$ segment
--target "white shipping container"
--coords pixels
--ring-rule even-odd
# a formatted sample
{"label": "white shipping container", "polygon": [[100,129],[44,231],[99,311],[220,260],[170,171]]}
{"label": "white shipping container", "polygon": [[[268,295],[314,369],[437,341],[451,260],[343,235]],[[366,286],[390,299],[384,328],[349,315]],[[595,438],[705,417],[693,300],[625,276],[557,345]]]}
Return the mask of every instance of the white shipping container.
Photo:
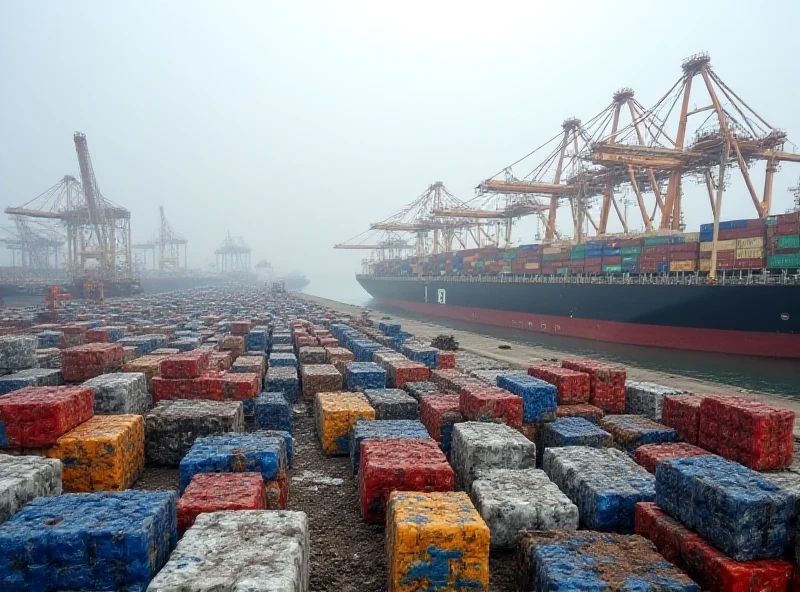
{"label": "white shipping container", "polygon": [[759,259],[764,257],[764,248],[740,248],[736,250],[736,259]]}
{"label": "white shipping container", "polygon": [[544,248],[543,249],[543,254],[556,254],[561,253],[563,249],[559,247],[546,247]]}

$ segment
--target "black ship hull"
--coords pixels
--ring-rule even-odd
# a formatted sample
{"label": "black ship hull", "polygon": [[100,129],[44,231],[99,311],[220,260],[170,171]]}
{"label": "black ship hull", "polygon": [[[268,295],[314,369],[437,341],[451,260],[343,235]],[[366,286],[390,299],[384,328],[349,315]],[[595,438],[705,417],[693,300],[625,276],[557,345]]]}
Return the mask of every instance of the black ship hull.
{"label": "black ship hull", "polygon": [[358,281],[373,298],[390,306],[424,314],[545,333],[619,343],[737,354],[800,359],[800,285],[722,285],[579,283],[570,281],[547,283],[524,281],[453,281],[457,279],[389,278],[358,276]]}

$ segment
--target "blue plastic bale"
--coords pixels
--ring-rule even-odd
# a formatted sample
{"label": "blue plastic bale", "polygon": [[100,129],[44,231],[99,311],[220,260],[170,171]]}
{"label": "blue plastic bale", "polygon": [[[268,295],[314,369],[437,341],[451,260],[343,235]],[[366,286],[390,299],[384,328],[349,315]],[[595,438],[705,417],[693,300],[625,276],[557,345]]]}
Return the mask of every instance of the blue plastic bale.
{"label": "blue plastic bale", "polygon": [[638,415],[608,415],[600,420],[600,425],[611,431],[614,436],[614,445],[619,448],[629,453],[633,453],[639,446],[646,444],[664,443],[677,441],[678,437],[677,431],[654,421],[646,417]]}
{"label": "blue plastic bale", "polygon": [[293,466],[294,440],[292,435],[289,431],[283,430],[265,429],[261,429],[251,433],[261,434],[266,436],[270,436],[282,438],[284,441],[286,453],[287,464],[288,468]]}
{"label": "blue plastic bale", "polygon": [[345,382],[346,388],[352,391],[359,391],[367,389],[385,389],[386,385],[386,371],[376,363],[372,362],[349,362],[345,368]]}
{"label": "blue plastic bale", "polygon": [[285,396],[283,392],[262,392],[255,400],[255,425],[260,428],[275,430],[281,430],[292,433],[293,429],[292,409],[290,404]]}
{"label": "blue plastic bale", "polygon": [[569,446],[583,446],[597,448],[604,448],[612,446],[612,435],[595,424],[582,417],[565,417],[557,419],[553,422],[546,423],[541,426],[537,448],[538,462],[541,463],[545,449]]}
{"label": "blue plastic bale", "polygon": [[270,368],[275,367],[285,367],[289,366],[293,367],[297,367],[297,360],[295,354],[283,353],[273,353],[269,355],[269,360],[268,364]]}
{"label": "blue plastic bale", "polygon": [[694,529],[711,543],[737,561],[773,558],[781,556],[787,546],[796,497],[792,492],[781,488],[750,469],[717,456],[666,459],[658,463],[656,470],[656,502],[666,512],[690,528]]}
{"label": "blue plastic bale", "polygon": [[350,430],[350,438],[349,455],[354,474],[358,473],[360,460],[360,446],[362,441],[373,439],[431,439],[430,435],[424,425],[416,420],[357,420]]}
{"label": "blue plastic bale", "polygon": [[63,384],[63,377],[61,371],[57,369],[35,368],[20,371],[4,376],[0,377],[0,396],[16,390],[30,386],[58,386]]}
{"label": "blue plastic bale", "polygon": [[427,346],[420,346],[415,344],[405,345],[405,344],[400,349],[401,353],[411,360],[424,363],[429,368],[434,369],[438,368],[439,362],[438,356],[439,350],[435,348]]}
{"label": "blue plastic bale", "polygon": [[268,330],[255,328],[248,333],[246,340],[246,350],[253,351],[266,352],[268,345]]}
{"label": "blue plastic bale", "polygon": [[57,348],[59,345],[63,336],[63,332],[59,331],[46,330],[36,334],[39,340],[38,347],[39,349],[52,348]]}
{"label": "blue plastic bale", "polygon": [[270,392],[279,392],[283,393],[289,403],[295,403],[299,394],[299,380],[296,368],[292,366],[284,367],[272,367],[268,369],[265,382],[265,391]]}
{"label": "blue plastic bale", "polygon": [[144,590],[152,578],[166,562],[177,541],[176,497],[175,492],[127,491],[75,494],[36,498],[0,527],[0,590]]}
{"label": "blue plastic bale", "polygon": [[392,323],[384,321],[379,321],[378,327],[385,335],[389,336],[393,336],[398,334],[401,330],[401,324],[397,323]]}
{"label": "blue plastic bale", "polygon": [[527,424],[554,421],[556,414],[558,395],[557,390],[555,386],[531,376],[519,375],[498,375],[497,380],[497,386],[507,390],[523,399],[523,422]]}
{"label": "blue plastic bale", "polygon": [[215,472],[260,472],[264,480],[272,480],[285,473],[287,462],[287,452],[284,438],[257,432],[250,433],[233,433],[197,438],[192,447],[179,464],[181,495],[195,474]]}
{"label": "blue plastic bale", "polygon": [[200,344],[200,339],[196,338],[188,337],[183,337],[173,341],[169,343],[169,347],[178,349],[182,352],[190,351],[194,350],[198,348]]}
{"label": "blue plastic bale", "polygon": [[292,345],[292,338],[291,334],[287,332],[283,332],[279,333],[278,332],[274,332],[271,337],[271,344],[287,344]]}

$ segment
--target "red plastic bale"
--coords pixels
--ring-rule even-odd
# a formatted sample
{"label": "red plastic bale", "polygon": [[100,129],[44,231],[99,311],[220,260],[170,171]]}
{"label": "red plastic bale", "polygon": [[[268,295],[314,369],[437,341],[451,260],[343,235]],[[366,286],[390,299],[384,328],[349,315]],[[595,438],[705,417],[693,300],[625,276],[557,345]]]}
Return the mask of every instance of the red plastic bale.
{"label": "red plastic bale", "polygon": [[307,335],[302,335],[304,336],[299,336],[295,338],[295,344],[297,348],[311,346],[311,347],[319,345],[318,339],[315,337]]}
{"label": "red plastic bale", "polygon": [[556,413],[557,417],[582,417],[594,423],[598,423],[600,419],[604,416],[603,410],[591,404],[574,404],[572,405],[558,405]]}
{"label": "red plastic bale", "polygon": [[476,379],[460,372],[454,369],[436,369],[430,371],[430,381],[434,383],[441,391],[447,391],[457,393],[463,388],[467,386],[478,386],[484,384]]}
{"label": "red plastic bale", "polygon": [[81,382],[105,373],[118,371],[124,363],[124,351],[121,345],[112,343],[90,343],[69,348],[62,351],[61,356],[61,364],[63,379],[68,382]]}
{"label": "red plastic bale", "polygon": [[187,399],[202,399],[206,398],[204,384],[201,378],[181,379],[166,379],[156,376],[151,379],[152,398],[154,405],[159,402],[164,400]]}
{"label": "red plastic bale", "polygon": [[673,443],[666,443],[646,444],[638,447],[635,451],[634,456],[634,460],[648,471],[654,474],[658,462],[664,459],[673,458],[702,456],[711,454],[710,452],[691,444],[678,442],[680,443],[671,442]]}
{"label": "red plastic bale", "polygon": [[456,369],[456,357],[454,352],[439,352],[439,360],[438,369]]}
{"label": "red plastic bale", "polygon": [[502,388],[485,385],[471,385],[462,388],[459,394],[459,411],[467,421],[494,421],[506,424],[515,428],[521,428],[523,423],[523,402],[522,398]]}
{"label": "red plastic bale", "polygon": [[232,365],[232,356],[230,352],[226,351],[222,352],[210,352],[208,365],[208,369],[212,371],[225,371],[230,369]]}
{"label": "red plastic bale", "polygon": [[6,446],[14,448],[38,448],[52,446],[56,440],[72,429],[90,419],[93,415],[94,398],[91,389],[78,387],[58,386],[60,387],[26,387],[0,397],[0,424],[4,425],[6,436]]}
{"label": "red plastic bale", "polygon": [[453,424],[463,422],[464,418],[460,412],[460,395],[455,395],[442,394],[440,395],[430,395],[422,398],[420,404],[420,420],[426,428],[433,439],[440,443],[442,439],[442,427]]}
{"label": "red plastic bale", "polygon": [[232,400],[241,401],[256,398],[259,392],[260,376],[254,373],[225,372],[221,379],[222,385],[222,398],[225,400]]}
{"label": "red plastic bale", "polygon": [[110,341],[109,336],[109,332],[107,327],[99,327],[87,330],[84,335],[84,343],[107,343]]}
{"label": "red plastic bale", "polygon": [[528,368],[528,374],[534,377],[554,385],[558,390],[558,403],[562,405],[588,403],[590,398],[590,376],[586,373],[551,365],[539,365]]}
{"label": "red plastic bale", "polygon": [[791,588],[793,572],[793,564],[788,561],[780,559],[759,560],[740,562],[734,560],[705,541],[697,534],[666,514],[655,503],[641,502],[636,504],[635,515],[635,523],[636,533],[651,540],[666,559],[681,568],[705,590],[713,592],[788,592]]}
{"label": "red plastic bale", "polygon": [[202,473],[194,475],[177,505],[177,514],[179,537],[192,526],[199,514],[230,510],[267,510],[267,499],[263,480],[259,473],[236,473]]}
{"label": "red plastic bale", "polygon": [[160,369],[159,373],[162,378],[169,379],[176,379],[195,378],[200,376],[209,369],[210,352],[202,350],[194,350],[168,356],[160,364]]}
{"label": "red plastic bale", "polygon": [[435,441],[412,439],[376,439],[362,441],[360,451],[359,490],[362,518],[369,523],[382,523],[385,519],[386,504],[392,491],[441,492],[454,491],[455,475],[444,454]]}
{"label": "red plastic bale", "polygon": [[246,336],[250,332],[251,326],[250,321],[238,321],[231,321],[231,333],[235,336]]}
{"label": "red plastic bale", "polygon": [[697,444],[700,426],[700,404],[703,398],[692,394],[666,395],[663,400],[661,423],[676,430],[681,440],[690,444]]}
{"label": "red plastic bale", "polygon": [[242,336],[228,335],[223,340],[219,347],[220,351],[231,351],[232,360],[234,360],[245,352],[245,338]]}
{"label": "red plastic bale", "polygon": [[322,347],[331,348],[338,347],[339,343],[337,339],[333,337],[328,336],[319,338],[319,345]]}
{"label": "red plastic bale", "polygon": [[624,413],[625,408],[626,390],[625,386],[626,378],[626,370],[617,366],[594,360],[562,360],[562,367],[589,374],[590,378],[590,403],[600,408],[607,413]]}
{"label": "red plastic bale", "polygon": [[793,431],[795,413],[792,411],[771,406],[750,398],[725,395],[712,395],[704,398],[700,405],[700,427],[698,445],[731,460],[738,462],[754,470],[765,470],[787,468],[792,462],[794,440]]}
{"label": "red plastic bale", "polygon": [[285,510],[288,502],[288,479],[284,470],[279,476],[274,479],[263,482],[267,500],[267,509],[272,510]]}
{"label": "red plastic bale", "polygon": [[387,366],[387,374],[390,382],[390,386],[394,388],[401,388],[408,382],[421,382],[428,381],[431,374],[430,370],[423,362],[407,361],[391,361]]}
{"label": "red plastic bale", "polygon": [[342,361],[346,362],[354,360],[354,354],[345,348],[335,346],[326,348],[326,358],[329,364],[335,365],[337,362]]}

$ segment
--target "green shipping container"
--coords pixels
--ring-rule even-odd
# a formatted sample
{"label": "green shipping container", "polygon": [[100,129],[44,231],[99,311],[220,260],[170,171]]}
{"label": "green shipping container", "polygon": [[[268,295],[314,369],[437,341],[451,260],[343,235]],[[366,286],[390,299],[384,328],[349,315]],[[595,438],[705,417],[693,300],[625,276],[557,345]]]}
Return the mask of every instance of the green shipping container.
{"label": "green shipping container", "polygon": [[518,252],[515,251],[511,252],[503,252],[498,254],[499,259],[510,260],[515,260],[517,257],[517,253]]}
{"label": "green shipping container", "polygon": [[644,242],[645,246],[658,246],[670,244],[671,237],[667,236],[655,236],[651,237],[645,237]]}
{"label": "green shipping container", "polygon": [[622,269],[622,265],[620,264],[612,264],[608,265],[603,265],[603,272],[610,273],[621,273]]}
{"label": "green shipping container", "polygon": [[570,255],[570,259],[573,260],[583,260],[585,257],[585,249],[584,249],[580,251],[574,251],[576,250],[571,251]]}
{"label": "green shipping container", "polygon": [[639,259],[638,255],[628,255],[622,257],[622,263],[625,264],[634,264],[638,263]]}
{"label": "green shipping container", "polygon": [[768,268],[775,269],[796,268],[800,267],[800,253],[795,253],[793,254],[777,254],[768,256],[767,265]]}
{"label": "green shipping container", "polygon": [[552,261],[557,259],[561,257],[561,255],[559,254],[543,254],[542,259],[543,257],[543,261]]}
{"label": "green shipping container", "polygon": [[642,246],[632,246],[628,247],[621,247],[621,256],[632,255],[637,255],[642,253]]}
{"label": "green shipping container", "polygon": [[777,238],[777,248],[779,249],[800,248],[800,235],[779,235]]}
{"label": "green shipping container", "polygon": [[566,275],[569,273],[569,268],[557,268],[556,271],[557,274]]}

